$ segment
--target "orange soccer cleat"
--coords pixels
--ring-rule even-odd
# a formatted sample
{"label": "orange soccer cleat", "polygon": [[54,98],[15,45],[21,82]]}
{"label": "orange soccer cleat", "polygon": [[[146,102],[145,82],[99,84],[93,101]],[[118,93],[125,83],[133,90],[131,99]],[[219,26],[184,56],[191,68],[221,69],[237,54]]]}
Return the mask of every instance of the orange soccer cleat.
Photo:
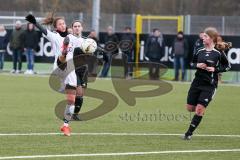
{"label": "orange soccer cleat", "polygon": [[61,133],[62,131],[65,136],[70,136],[71,134],[71,130],[69,126],[62,126],[61,129]]}

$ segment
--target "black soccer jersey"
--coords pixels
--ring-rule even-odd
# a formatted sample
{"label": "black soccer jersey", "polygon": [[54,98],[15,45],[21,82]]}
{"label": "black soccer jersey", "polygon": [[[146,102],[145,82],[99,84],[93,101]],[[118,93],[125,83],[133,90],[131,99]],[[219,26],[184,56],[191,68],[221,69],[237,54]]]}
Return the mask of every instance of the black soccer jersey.
{"label": "black soccer jersey", "polygon": [[217,51],[219,50],[214,49],[210,51],[208,51],[204,48],[202,49],[200,49],[193,57],[192,66],[196,67],[197,65],[197,63],[204,63],[209,67],[214,67],[216,71],[212,72],[208,72],[207,70],[198,68],[195,74],[195,79],[199,81],[201,83],[202,81],[202,84],[209,84],[215,86],[213,87],[217,87],[218,79],[218,73],[221,72],[225,72],[229,70],[230,68],[230,63],[229,63],[225,54],[225,53]]}

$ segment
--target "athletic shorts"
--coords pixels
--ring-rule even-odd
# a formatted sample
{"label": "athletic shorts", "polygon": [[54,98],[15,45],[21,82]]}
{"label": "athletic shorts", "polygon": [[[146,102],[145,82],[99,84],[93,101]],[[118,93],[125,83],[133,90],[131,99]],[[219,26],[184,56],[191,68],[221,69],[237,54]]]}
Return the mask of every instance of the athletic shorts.
{"label": "athletic shorts", "polygon": [[187,104],[195,106],[198,104],[200,104],[204,106],[206,108],[213,98],[216,92],[216,88],[212,86],[208,86],[194,85],[194,83],[193,83],[190,88],[188,92],[187,100]]}
{"label": "athletic shorts", "polygon": [[77,86],[77,77],[75,71],[75,70],[71,71],[65,78],[64,83],[65,85],[69,85],[75,87]]}

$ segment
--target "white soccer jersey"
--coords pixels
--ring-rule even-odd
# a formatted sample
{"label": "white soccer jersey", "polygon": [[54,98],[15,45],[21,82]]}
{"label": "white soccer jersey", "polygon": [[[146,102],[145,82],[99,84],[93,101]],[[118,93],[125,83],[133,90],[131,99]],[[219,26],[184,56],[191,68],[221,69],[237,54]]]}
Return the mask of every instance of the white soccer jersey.
{"label": "white soccer jersey", "polygon": [[64,37],[60,36],[60,34],[56,32],[54,32],[47,30],[47,33],[46,38],[51,42],[52,52],[53,52],[55,57],[53,69],[56,69],[57,67],[57,59],[60,54],[61,56],[61,48],[63,44]]}
{"label": "white soccer jersey", "polygon": [[60,92],[63,92],[65,88],[65,80],[67,76],[65,71],[62,71],[59,67],[58,69],[57,60],[60,55],[61,55],[62,47],[64,39],[65,38],[61,36],[58,32],[47,30],[47,35],[44,36],[49,40],[51,44],[51,48],[53,53],[55,57],[54,63],[53,66],[53,72],[52,74],[56,75],[60,78],[61,84],[60,88],[59,89]]}
{"label": "white soccer jersey", "polygon": [[81,37],[77,37],[71,34],[68,35],[69,39],[69,42],[68,53],[66,57],[67,64],[67,68],[66,72],[70,73],[66,76],[64,83],[66,84],[64,85],[68,84],[72,86],[77,86],[77,77],[75,72],[75,68],[73,60],[73,56],[74,48],[79,47],[80,47],[80,46],[84,39]]}
{"label": "white soccer jersey", "polygon": [[83,42],[84,39],[81,37],[77,37],[71,34],[68,35],[69,39],[69,42],[68,53],[66,57],[66,59],[67,61],[73,58],[73,54],[74,48],[79,47],[80,47],[82,42]]}

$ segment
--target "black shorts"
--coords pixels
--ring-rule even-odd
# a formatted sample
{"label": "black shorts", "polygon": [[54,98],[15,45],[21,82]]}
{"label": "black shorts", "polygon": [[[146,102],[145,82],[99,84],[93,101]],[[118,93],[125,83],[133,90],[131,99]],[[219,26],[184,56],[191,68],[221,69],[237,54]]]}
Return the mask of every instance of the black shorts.
{"label": "black shorts", "polygon": [[87,88],[88,76],[88,71],[87,66],[83,66],[81,67],[76,70],[75,71],[77,78],[77,86],[82,86],[83,88]]}
{"label": "black shorts", "polygon": [[192,84],[189,90],[187,100],[187,104],[195,106],[198,104],[200,104],[204,106],[205,107],[207,107],[209,103],[210,103],[214,96],[216,92],[216,88],[212,86],[208,85],[196,85],[196,83],[192,83]]}

